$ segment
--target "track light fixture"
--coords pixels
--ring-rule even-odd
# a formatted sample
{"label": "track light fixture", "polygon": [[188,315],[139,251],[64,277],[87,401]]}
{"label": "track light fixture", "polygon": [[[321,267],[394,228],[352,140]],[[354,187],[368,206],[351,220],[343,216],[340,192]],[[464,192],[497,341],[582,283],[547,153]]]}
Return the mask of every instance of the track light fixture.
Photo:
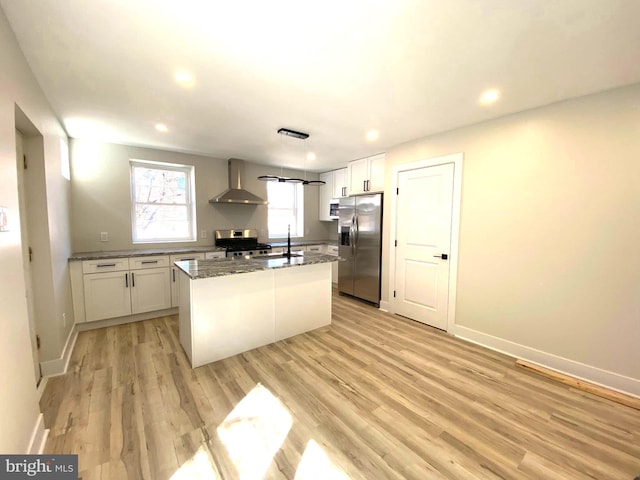
{"label": "track light fixture", "polygon": [[[308,180],[304,179],[272,175],[262,175],[258,176],[258,180],[264,181],[285,183],[283,182],[292,183],[301,183],[305,186],[319,186],[327,183],[321,180]],[[309,134],[292,130],[285,128],[281,128],[277,130],[277,134],[289,136],[303,140],[308,138]],[[305,167],[305,178],[306,176],[306,165]]]}

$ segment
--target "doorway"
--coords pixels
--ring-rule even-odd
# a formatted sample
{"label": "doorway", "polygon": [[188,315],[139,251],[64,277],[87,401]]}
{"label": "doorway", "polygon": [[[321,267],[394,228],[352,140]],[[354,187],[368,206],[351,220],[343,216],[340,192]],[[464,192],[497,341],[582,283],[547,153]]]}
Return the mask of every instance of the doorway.
{"label": "doorway", "polygon": [[16,156],[17,182],[19,201],[20,221],[24,276],[26,297],[28,318],[35,379],[37,387],[42,379],[42,374],[39,357],[39,351],[40,338],[37,331],[35,312],[35,303],[33,283],[32,251],[29,232],[28,209],[28,200],[29,196],[27,192],[28,182],[25,178],[26,172],[26,160],[24,152],[24,137],[20,131],[16,130],[15,134],[16,142]]}
{"label": "doorway", "polygon": [[458,240],[463,155],[459,153],[394,167],[394,189],[396,194],[392,202],[392,241],[390,295],[390,306],[392,312],[443,330],[453,334],[455,327],[455,305],[457,278]]}

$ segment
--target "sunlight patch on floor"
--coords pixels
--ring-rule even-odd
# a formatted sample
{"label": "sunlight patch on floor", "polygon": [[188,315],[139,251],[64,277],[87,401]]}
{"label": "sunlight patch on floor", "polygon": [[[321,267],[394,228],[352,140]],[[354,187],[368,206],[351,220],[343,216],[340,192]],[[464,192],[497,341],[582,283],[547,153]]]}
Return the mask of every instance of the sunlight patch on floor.
{"label": "sunlight patch on floor", "polygon": [[264,386],[258,384],[233,409],[217,429],[218,436],[227,449],[230,457],[237,469],[240,479],[262,479],[273,458],[285,440],[292,425],[292,418],[290,414],[278,399]]}
{"label": "sunlight patch on floor", "polygon": [[309,440],[295,474],[294,480],[349,480],[350,477],[332,463],[327,455],[317,442],[313,440]]}
{"label": "sunlight patch on floor", "polygon": [[214,467],[211,459],[207,451],[204,446],[201,446],[191,459],[184,463],[170,478],[170,480],[216,480],[220,479]]}

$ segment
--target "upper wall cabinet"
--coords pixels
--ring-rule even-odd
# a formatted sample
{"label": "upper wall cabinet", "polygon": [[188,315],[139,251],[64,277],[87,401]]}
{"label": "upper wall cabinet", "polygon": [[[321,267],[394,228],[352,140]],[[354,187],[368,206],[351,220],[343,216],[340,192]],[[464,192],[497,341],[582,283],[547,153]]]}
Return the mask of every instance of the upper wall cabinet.
{"label": "upper wall cabinet", "polygon": [[342,198],[348,196],[347,179],[347,168],[336,170],[320,174],[320,180],[326,181],[325,185],[320,185],[319,198],[319,221],[330,221],[336,218],[335,213],[332,216],[331,207],[332,200]]}
{"label": "upper wall cabinet", "polygon": [[373,192],[382,192],[384,189],[385,153],[350,162],[348,165],[348,193],[352,195]]}
{"label": "upper wall cabinet", "polygon": [[332,198],[337,199],[349,196],[348,195],[347,168],[343,168],[329,173],[333,173],[333,194]]}

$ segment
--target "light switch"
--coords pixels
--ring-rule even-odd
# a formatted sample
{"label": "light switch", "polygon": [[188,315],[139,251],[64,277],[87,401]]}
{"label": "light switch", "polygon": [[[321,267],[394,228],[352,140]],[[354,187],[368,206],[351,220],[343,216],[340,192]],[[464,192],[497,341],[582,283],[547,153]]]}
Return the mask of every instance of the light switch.
{"label": "light switch", "polygon": [[109,238],[108,237],[108,232],[101,232],[100,235],[100,241],[103,242],[108,242]]}
{"label": "light switch", "polygon": [[207,232],[206,230],[202,230],[201,233],[201,237],[202,239],[206,239],[207,237]]}

